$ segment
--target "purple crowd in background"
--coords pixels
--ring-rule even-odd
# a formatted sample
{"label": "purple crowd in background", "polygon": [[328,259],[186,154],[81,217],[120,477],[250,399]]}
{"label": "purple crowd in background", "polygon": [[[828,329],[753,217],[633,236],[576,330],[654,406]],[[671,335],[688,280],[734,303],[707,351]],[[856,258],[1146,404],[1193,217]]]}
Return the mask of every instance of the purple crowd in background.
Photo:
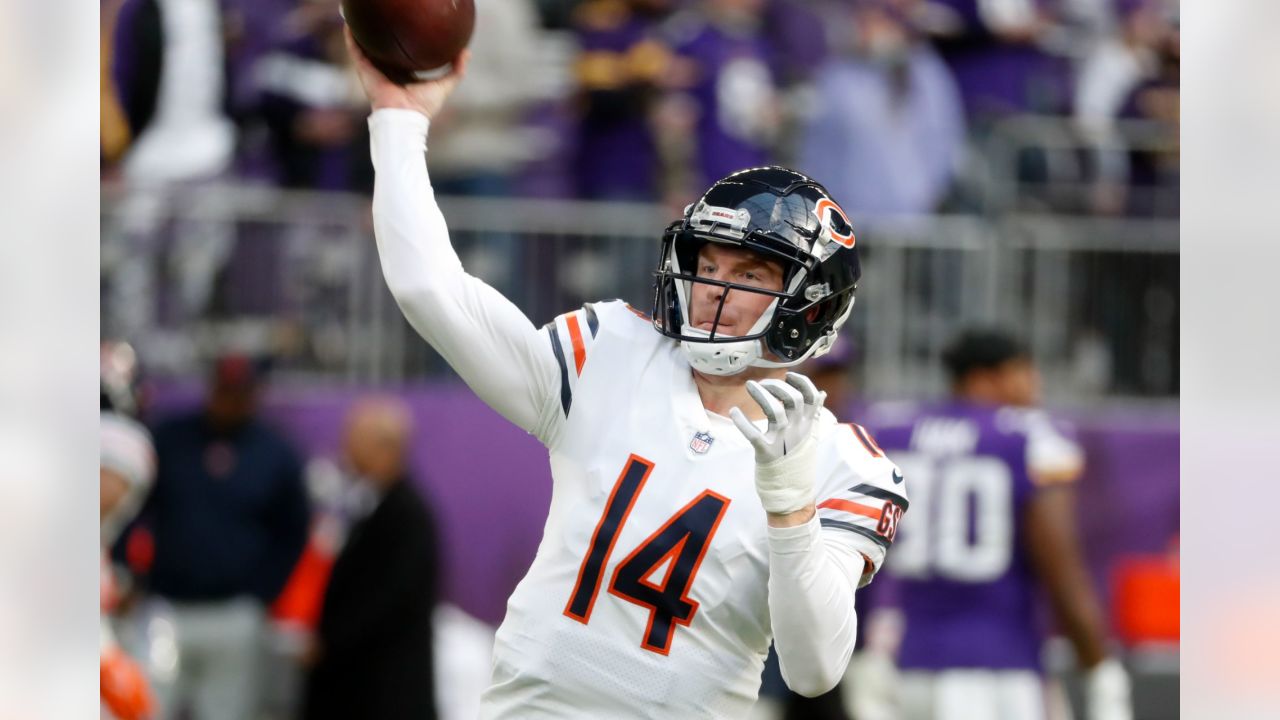
{"label": "purple crowd in background", "polygon": [[[1176,126],[1178,109],[1178,9],[1173,0],[479,0],[469,77],[433,128],[429,160],[436,183],[451,194],[564,197],[685,203],[709,180],[740,168],[772,162],[791,164],[822,179],[850,212],[865,215],[903,215],[972,208],[965,189],[977,173],[968,150],[998,132],[1001,119],[1027,114],[1062,118],[1071,130],[1093,197],[1071,212],[1161,214],[1173,209],[1129,198],[1128,187],[1176,188],[1178,153],[1145,153],[1129,147],[1119,121],[1141,119]],[[142,183],[235,179],[309,189],[369,192],[372,185],[363,96],[347,67],[336,0],[103,0],[107,65],[104,71],[104,176]],[[1035,180],[1046,173],[1050,158],[1019,158],[1015,180]]]}

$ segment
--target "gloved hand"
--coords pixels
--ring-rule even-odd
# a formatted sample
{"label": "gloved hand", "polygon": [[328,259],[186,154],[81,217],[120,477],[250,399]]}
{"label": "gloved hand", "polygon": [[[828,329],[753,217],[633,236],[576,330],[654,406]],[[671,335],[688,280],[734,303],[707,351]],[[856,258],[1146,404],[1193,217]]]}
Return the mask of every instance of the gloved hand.
{"label": "gloved hand", "polygon": [[1131,696],[1131,686],[1128,673],[1120,662],[1113,658],[1108,658],[1085,673],[1085,699],[1089,720],[1132,720],[1133,716]]}
{"label": "gloved hand", "polygon": [[814,502],[815,497],[813,456],[816,443],[812,436],[815,421],[826,399],[826,393],[820,392],[808,378],[797,373],[788,372],[785,382],[774,379],[747,382],[747,391],[762,409],[769,423],[763,433],[736,407],[730,410],[732,420],[754,448],[756,461],[756,487],[764,509],[771,514],[788,514],[805,508]]}

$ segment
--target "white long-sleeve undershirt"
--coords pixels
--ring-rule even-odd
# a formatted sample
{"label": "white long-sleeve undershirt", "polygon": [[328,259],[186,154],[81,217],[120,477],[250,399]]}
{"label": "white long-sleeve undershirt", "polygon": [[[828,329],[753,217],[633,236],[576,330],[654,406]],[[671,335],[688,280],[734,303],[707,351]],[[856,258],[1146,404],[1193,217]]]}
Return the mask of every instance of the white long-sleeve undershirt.
{"label": "white long-sleeve undershirt", "polygon": [[770,566],[768,592],[771,623],[782,675],[788,686],[799,694],[812,697],[830,691],[842,678],[853,652],[857,631],[855,591],[863,570],[864,557],[848,545],[829,538],[816,516],[803,525],[787,528],[769,527]]}
{"label": "white long-sleeve undershirt", "polygon": [[521,311],[499,292],[464,271],[449,239],[447,224],[435,200],[425,163],[426,135],[430,123],[424,115],[410,110],[382,109],[370,116],[372,155],[376,176],[373,209],[374,227],[382,269],[390,290],[410,324],[442,356],[480,398],[513,423],[544,440],[554,409],[553,396],[559,382],[557,362],[547,340]]}
{"label": "white long-sleeve undershirt", "polygon": [[[558,363],[546,338],[505,296],[464,271],[451,245],[445,219],[435,201],[425,162],[428,118],[411,110],[381,109],[371,115],[372,156],[376,174],[373,215],[381,266],[390,290],[411,325],[437,350],[479,397],[513,423],[547,442],[557,420]],[[853,649],[857,626],[853,594],[863,570],[863,556],[821,528],[817,517],[800,527],[767,529],[770,552],[768,598],[773,634],[784,678],[794,691],[813,696],[832,689],[843,674]]]}

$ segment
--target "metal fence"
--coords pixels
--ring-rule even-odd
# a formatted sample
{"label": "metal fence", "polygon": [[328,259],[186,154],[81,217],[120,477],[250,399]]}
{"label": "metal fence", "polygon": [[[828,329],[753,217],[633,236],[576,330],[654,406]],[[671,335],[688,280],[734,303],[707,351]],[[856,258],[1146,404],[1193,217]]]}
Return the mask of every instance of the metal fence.
{"label": "metal fence", "polygon": [[[202,185],[158,189],[105,187],[102,200],[102,334],[134,342],[152,374],[198,373],[201,361],[224,349],[269,353],[289,376],[394,383],[449,371],[403,320],[380,275],[372,234],[368,198],[352,195],[287,192],[270,186]],[[867,396],[908,398],[940,391],[943,379],[936,359],[955,330],[967,324],[1000,324],[1028,339],[1044,371],[1049,398],[1081,403],[1120,396],[1162,398],[1177,394],[1178,221],[1013,213],[995,217],[952,215],[910,218],[856,218],[865,272],[848,332],[861,358],[853,371]],[[510,297],[537,325],[585,301],[620,297],[643,309],[650,308],[660,231],[671,218],[670,211],[655,205],[507,199],[442,198],[440,202],[465,267]]]}

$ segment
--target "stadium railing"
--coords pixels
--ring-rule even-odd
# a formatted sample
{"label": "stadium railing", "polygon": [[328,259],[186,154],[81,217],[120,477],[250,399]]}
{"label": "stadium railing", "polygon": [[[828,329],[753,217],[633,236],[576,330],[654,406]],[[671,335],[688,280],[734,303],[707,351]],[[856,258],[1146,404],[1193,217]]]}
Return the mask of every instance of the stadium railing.
{"label": "stadium railing", "polygon": [[[272,354],[286,374],[329,381],[398,383],[449,372],[442,362],[407,326],[381,280],[367,197],[349,194],[309,193],[245,184],[208,184],[153,188],[104,185],[102,197],[102,334],[134,342],[154,374],[194,374],[201,360],[224,348]],[[859,355],[859,385],[878,397],[911,397],[935,393],[944,387],[937,359],[948,338],[963,324],[999,324],[1025,335],[1038,357],[1050,396],[1078,405],[1118,398],[1168,399],[1177,395],[1179,226],[1176,220],[1013,212],[999,215],[855,217],[864,271],[849,332]],[[646,312],[652,304],[652,281],[661,230],[673,218],[659,205],[552,200],[443,197],[439,200],[465,268],[500,289],[538,325],[583,302],[620,297]]]}
{"label": "stadium railing", "polygon": [[1111,205],[1113,210],[1150,217],[1178,217],[1179,203],[1178,161],[1179,155],[1179,127],[1155,120],[1119,119],[1089,127],[1070,117],[1046,115],[1016,114],[1002,118],[974,136],[966,172],[978,207],[988,214],[1039,209],[1072,212],[1089,211],[1101,205]]}

